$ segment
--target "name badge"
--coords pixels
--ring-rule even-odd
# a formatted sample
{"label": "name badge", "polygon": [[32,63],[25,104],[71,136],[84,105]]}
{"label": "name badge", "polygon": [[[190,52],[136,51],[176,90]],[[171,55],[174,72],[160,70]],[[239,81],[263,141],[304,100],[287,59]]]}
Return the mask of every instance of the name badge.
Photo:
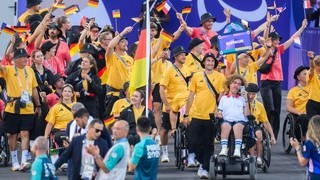
{"label": "name badge", "polygon": [[31,97],[28,91],[24,90],[22,92],[21,98],[21,102],[25,103],[26,104],[31,102]]}

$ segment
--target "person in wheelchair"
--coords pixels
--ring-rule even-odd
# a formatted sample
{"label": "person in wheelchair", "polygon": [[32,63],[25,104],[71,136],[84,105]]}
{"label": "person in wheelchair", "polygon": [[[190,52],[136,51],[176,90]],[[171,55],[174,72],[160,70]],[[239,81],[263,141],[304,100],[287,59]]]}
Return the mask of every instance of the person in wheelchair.
{"label": "person in wheelchair", "polygon": [[307,104],[310,92],[310,86],[307,85],[306,77],[307,77],[308,70],[309,68],[305,66],[300,66],[295,70],[294,74],[294,78],[296,81],[296,86],[290,89],[287,95],[286,106],[286,110],[294,115],[297,122],[301,125],[302,131],[303,136],[305,137],[308,125],[308,120],[306,116],[306,104]]}
{"label": "person in wheelchair", "polygon": [[222,149],[219,155],[226,156],[228,155],[228,138],[232,127],[234,133],[235,139],[235,148],[233,156],[236,157],[241,157],[241,150],[243,130],[248,121],[246,117],[249,113],[248,103],[247,102],[247,96],[244,90],[240,97],[239,93],[241,86],[245,86],[245,81],[243,77],[236,74],[231,76],[227,79],[226,84],[230,92],[226,95],[222,96],[218,106],[218,111],[216,117],[223,119],[221,126],[221,141],[220,141]]}
{"label": "person in wheelchair", "polygon": [[256,148],[257,158],[257,165],[262,165],[262,146],[263,136],[262,132],[264,127],[268,132],[271,138],[271,144],[276,144],[276,140],[271,126],[268,120],[266,112],[264,107],[263,104],[256,99],[256,95],[259,90],[258,86],[257,85],[253,83],[249,83],[246,88],[245,90],[246,90],[248,96],[248,100],[250,104],[250,112],[253,116],[255,119],[254,131],[256,139],[256,147],[255,147],[250,148],[249,152],[252,157],[254,154],[254,149]]}

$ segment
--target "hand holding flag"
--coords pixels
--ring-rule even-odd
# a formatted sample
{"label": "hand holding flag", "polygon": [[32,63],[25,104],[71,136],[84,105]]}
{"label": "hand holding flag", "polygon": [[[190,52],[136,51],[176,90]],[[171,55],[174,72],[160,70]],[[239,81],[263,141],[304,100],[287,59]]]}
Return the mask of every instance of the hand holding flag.
{"label": "hand holding flag", "polygon": [[121,17],[120,10],[121,9],[116,9],[112,10],[112,16],[115,20],[116,33],[118,31],[117,24],[117,19]]}
{"label": "hand holding flag", "polygon": [[99,0],[88,0],[88,6],[90,6],[96,8],[97,8],[99,4]]}
{"label": "hand holding flag", "polygon": [[76,13],[80,11],[80,9],[78,5],[74,4],[64,9],[65,16],[66,15],[68,15]]}

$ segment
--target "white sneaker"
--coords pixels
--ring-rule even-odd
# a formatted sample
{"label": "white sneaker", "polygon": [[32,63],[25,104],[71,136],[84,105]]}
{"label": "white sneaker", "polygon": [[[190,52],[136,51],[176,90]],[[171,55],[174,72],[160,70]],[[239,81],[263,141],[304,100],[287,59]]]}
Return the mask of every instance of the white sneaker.
{"label": "white sneaker", "polygon": [[227,156],[228,154],[228,148],[222,148],[220,153],[218,154],[222,156]]}
{"label": "white sneaker", "polygon": [[203,169],[201,172],[200,180],[201,179],[208,179],[208,172],[207,171]]}
{"label": "white sneaker", "polygon": [[188,156],[188,163],[187,167],[195,167],[196,166],[195,159],[195,154],[194,153],[190,153]]}
{"label": "white sneaker", "polygon": [[161,162],[164,163],[168,163],[169,162],[169,158],[167,153],[163,153],[165,154],[162,154],[161,158]]}
{"label": "white sneaker", "polygon": [[21,167],[19,163],[17,162],[15,163],[13,163],[12,166],[11,170],[14,171],[19,171]]}
{"label": "white sneaker", "polygon": [[201,163],[199,168],[198,169],[197,174],[201,179],[203,169]]}
{"label": "white sneaker", "polygon": [[258,166],[262,165],[263,162],[262,161],[261,157],[258,157],[257,160],[257,165],[260,165]]}
{"label": "white sneaker", "polygon": [[236,157],[241,157],[241,154],[240,149],[236,148],[234,151],[234,152],[233,156]]}

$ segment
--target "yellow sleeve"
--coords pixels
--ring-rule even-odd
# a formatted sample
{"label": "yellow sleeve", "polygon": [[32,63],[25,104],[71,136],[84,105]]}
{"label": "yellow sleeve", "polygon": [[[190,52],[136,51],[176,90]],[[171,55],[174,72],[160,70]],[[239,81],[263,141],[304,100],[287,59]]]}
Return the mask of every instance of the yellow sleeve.
{"label": "yellow sleeve", "polygon": [[121,99],[117,100],[114,104],[111,112],[110,115],[119,116],[120,114],[120,100]]}
{"label": "yellow sleeve", "polygon": [[191,79],[189,86],[189,90],[192,92],[196,93],[197,88],[196,85],[197,80],[199,77],[199,73],[198,73],[194,74],[194,75]]}
{"label": "yellow sleeve", "polygon": [[54,125],[56,121],[56,117],[57,109],[59,109],[60,103],[56,104],[49,110],[49,111],[46,117],[46,121],[51,124]]}
{"label": "yellow sleeve", "polygon": [[266,112],[266,111],[262,103],[258,102],[257,103],[257,108],[259,109],[259,113],[257,117],[256,118],[259,122],[263,123],[268,122],[268,118]]}
{"label": "yellow sleeve", "polygon": [[287,99],[294,100],[294,88],[291,88],[288,93],[287,95]]}

